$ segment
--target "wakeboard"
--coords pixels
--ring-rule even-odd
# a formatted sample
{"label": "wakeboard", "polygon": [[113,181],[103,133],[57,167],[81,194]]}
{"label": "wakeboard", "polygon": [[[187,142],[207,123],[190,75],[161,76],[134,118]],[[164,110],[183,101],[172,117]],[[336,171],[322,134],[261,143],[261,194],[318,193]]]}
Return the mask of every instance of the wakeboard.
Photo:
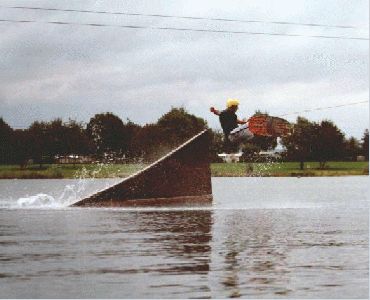
{"label": "wakeboard", "polygon": [[288,121],[284,119],[279,117],[275,117],[264,114],[259,114],[252,117],[248,119],[248,128],[254,135],[261,136],[265,136],[282,137],[290,135],[292,131],[292,126]]}
{"label": "wakeboard", "polygon": [[286,120],[282,118],[265,115],[261,115],[252,116],[247,122],[247,123],[240,126],[231,131],[228,137],[231,142],[235,144],[240,144],[245,143],[252,139],[255,136],[278,137],[284,137],[289,135],[292,131],[292,127],[290,123]]}

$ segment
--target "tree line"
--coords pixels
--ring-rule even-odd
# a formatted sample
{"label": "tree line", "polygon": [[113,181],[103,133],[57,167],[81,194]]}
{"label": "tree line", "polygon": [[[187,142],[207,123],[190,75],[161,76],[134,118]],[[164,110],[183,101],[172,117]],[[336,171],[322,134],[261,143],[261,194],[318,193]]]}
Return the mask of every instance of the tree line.
{"label": "tree line", "polygon": [[202,119],[190,114],[183,108],[173,108],[155,123],[141,126],[129,120],[125,122],[111,112],[97,114],[86,124],[72,120],[64,122],[60,119],[56,119],[49,122],[43,122],[37,121],[31,124],[29,128],[21,130],[14,130],[0,117],[0,164],[19,164],[22,168],[30,160],[37,164],[50,163],[54,162],[56,157],[72,155],[77,156],[92,156],[96,161],[101,161],[108,156],[116,159],[123,158],[127,161],[140,159],[145,162],[152,161],[180,144],[206,127],[206,122]]}
{"label": "tree line", "polygon": [[299,161],[302,169],[304,161],[318,161],[320,164],[320,168],[324,168],[329,160],[357,161],[358,156],[363,156],[368,162],[369,154],[369,134],[368,129],[365,130],[362,138],[360,141],[353,137],[347,139],[342,131],[330,120],[324,120],[320,122],[314,122],[302,117],[298,117],[296,123],[294,124],[292,134],[282,139],[282,143],[286,148],[285,156],[287,160],[295,161]]}
{"label": "tree line", "polygon": [[[157,122],[141,126],[129,120],[124,121],[117,116],[110,112],[97,114],[91,118],[87,124],[73,120],[64,122],[60,119],[44,122],[37,121],[33,123],[26,129],[21,130],[11,128],[0,116],[0,164],[18,164],[23,168],[29,160],[40,165],[54,162],[56,157],[74,155],[94,157],[96,161],[101,161],[108,156],[116,158],[123,158],[127,161],[153,161],[207,127],[207,122],[203,119],[189,113],[183,108],[173,108],[168,112],[160,117]],[[366,129],[361,140],[351,137],[347,139],[343,133],[332,121],[326,120],[319,122],[313,122],[299,116],[293,126],[292,134],[280,140],[286,150],[283,154],[283,159],[289,161],[300,161],[302,166],[305,161],[319,161],[322,168],[328,160],[356,160],[360,154],[368,161],[368,130]],[[255,137],[244,146],[243,157],[244,161],[254,161],[261,150],[273,149],[277,144],[276,138],[270,137]],[[212,139],[210,153],[212,161],[219,161],[217,154],[223,152],[223,134],[219,131],[210,130]]]}

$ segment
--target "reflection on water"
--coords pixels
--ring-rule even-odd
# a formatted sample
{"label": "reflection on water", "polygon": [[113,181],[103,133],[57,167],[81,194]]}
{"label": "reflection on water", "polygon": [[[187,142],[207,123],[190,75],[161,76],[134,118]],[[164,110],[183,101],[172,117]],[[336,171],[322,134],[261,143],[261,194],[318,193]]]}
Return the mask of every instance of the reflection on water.
{"label": "reflection on water", "polygon": [[[362,196],[367,187],[367,182],[353,184],[347,179],[341,181],[337,191],[345,191],[337,195],[330,190],[337,181],[317,180],[315,185],[316,193],[312,191],[312,180],[292,182],[301,189],[297,193],[292,186],[269,185],[276,182],[270,179],[236,180],[240,188],[229,190],[235,181],[217,180],[214,191],[215,201],[211,207],[175,208],[88,209],[75,208],[51,209],[0,209],[0,298],[238,298],[364,298],[368,296],[369,260],[368,247],[369,223],[368,200]],[[347,198],[349,185],[353,188],[352,199]],[[33,181],[31,189],[37,192],[37,181]],[[273,199],[262,194],[266,189]]]}
{"label": "reflection on water", "polygon": [[335,208],[323,210],[310,209],[306,210],[169,210],[137,211],[85,209],[49,210],[0,210],[0,260],[1,264],[0,279],[0,297],[29,297],[33,298],[66,297],[81,298],[85,297],[156,298],[227,298],[231,297],[272,298],[278,297],[303,298],[351,298],[364,297],[368,292],[368,213],[361,209],[352,209],[350,213]]}
{"label": "reflection on water", "polygon": [[218,279],[213,281],[212,290],[214,297],[247,297],[258,298],[262,297],[319,298],[325,298],[362,297],[368,293],[368,213],[360,209],[354,209],[350,213],[339,208],[321,210],[311,209],[299,210],[295,209],[283,210],[225,210],[215,213],[214,218],[212,244],[212,258],[211,263],[212,277]]}
{"label": "reflection on water", "polygon": [[[245,212],[233,211],[228,214],[222,216],[223,220],[219,221],[226,223],[228,227],[222,227],[228,231],[224,233],[224,241],[222,243],[224,250],[223,256],[224,274],[221,281],[226,297],[239,297],[244,296],[242,291],[251,287],[254,291],[257,296],[259,290],[265,294],[269,287],[278,286],[285,287],[288,281],[285,275],[286,271],[286,244],[275,243],[273,235],[274,231],[273,226],[273,222],[263,214],[259,215],[258,219],[251,217],[255,220],[246,219]],[[284,291],[277,289],[276,292],[283,293]]]}
{"label": "reflection on water", "polygon": [[[211,212],[206,210],[204,211],[180,211],[158,212],[154,211],[139,213],[132,213],[133,220],[135,227],[126,231],[126,233],[136,234],[140,231],[140,235],[148,235],[145,239],[140,251],[145,255],[160,257],[165,257],[171,259],[180,259],[179,264],[174,260],[162,265],[160,268],[155,268],[154,272],[169,274],[206,274],[209,270],[209,265],[211,230]],[[125,214],[121,221],[127,223],[127,215]],[[146,269],[140,268],[140,272],[148,272],[152,269]],[[132,253],[137,253],[137,249],[132,249]]]}
{"label": "reflection on water", "polygon": [[[55,211],[22,210],[23,214],[19,216],[19,211],[1,211],[0,259],[2,266],[0,273],[0,296],[15,297],[65,297],[66,293],[72,297],[139,297],[150,298],[154,296],[177,295],[190,295],[197,297],[209,292],[207,277],[209,273],[212,214],[210,210],[192,211],[109,211],[69,209]],[[64,293],[60,294],[61,283],[64,288]],[[44,286],[43,290],[37,289],[39,285]],[[27,227],[30,222],[34,227]],[[13,219],[18,215],[20,220]]]}

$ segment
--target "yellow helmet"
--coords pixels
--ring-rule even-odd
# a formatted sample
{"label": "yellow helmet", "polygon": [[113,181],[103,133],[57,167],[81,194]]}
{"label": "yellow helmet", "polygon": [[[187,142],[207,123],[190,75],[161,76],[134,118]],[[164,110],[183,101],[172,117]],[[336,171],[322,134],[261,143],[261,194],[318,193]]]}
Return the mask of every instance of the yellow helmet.
{"label": "yellow helmet", "polygon": [[227,102],[227,108],[229,108],[233,106],[238,106],[239,104],[239,100],[237,99],[228,99]]}

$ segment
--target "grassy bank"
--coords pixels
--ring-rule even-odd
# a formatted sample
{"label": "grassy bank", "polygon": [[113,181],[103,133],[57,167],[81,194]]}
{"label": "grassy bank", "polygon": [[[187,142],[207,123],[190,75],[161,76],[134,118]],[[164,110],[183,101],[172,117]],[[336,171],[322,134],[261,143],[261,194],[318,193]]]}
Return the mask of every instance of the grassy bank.
{"label": "grassy bank", "polygon": [[297,162],[283,162],[281,163],[243,163],[231,164],[219,163],[211,165],[212,172],[212,176],[266,176],[281,177],[304,176],[342,176],[363,175],[367,175],[369,172],[369,166],[368,162],[328,162],[326,169],[319,169],[319,162],[313,162],[305,163],[303,170],[300,170],[300,164]]}
{"label": "grassy bank", "polygon": [[44,164],[41,169],[38,165],[32,165],[22,169],[18,166],[14,165],[0,165],[0,179],[45,179],[49,178],[51,179],[74,178],[103,178],[126,177],[136,172],[144,167],[146,165],[138,164],[74,164],[76,165],[68,164]]}
{"label": "grassy bank", "polygon": [[[282,176],[286,177],[295,176],[339,176],[368,175],[369,171],[369,166],[368,162],[329,162],[326,169],[319,169],[319,164],[316,162],[305,163],[305,169],[300,171],[298,162],[285,162],[281,163],[215,163],[211,164],[211,170],[212,176],[219,177],[261,176]],[[107,165],[99,164],[81,164],[71,165],[52,164],[48,165],[44,165],[40,169],[38,165],[32,165],[22,169],[16,165],[0,165],[0,179],[18,179],[69,178],[100,178],[127,177],[146,166],[142,164],[111,164]]]}

